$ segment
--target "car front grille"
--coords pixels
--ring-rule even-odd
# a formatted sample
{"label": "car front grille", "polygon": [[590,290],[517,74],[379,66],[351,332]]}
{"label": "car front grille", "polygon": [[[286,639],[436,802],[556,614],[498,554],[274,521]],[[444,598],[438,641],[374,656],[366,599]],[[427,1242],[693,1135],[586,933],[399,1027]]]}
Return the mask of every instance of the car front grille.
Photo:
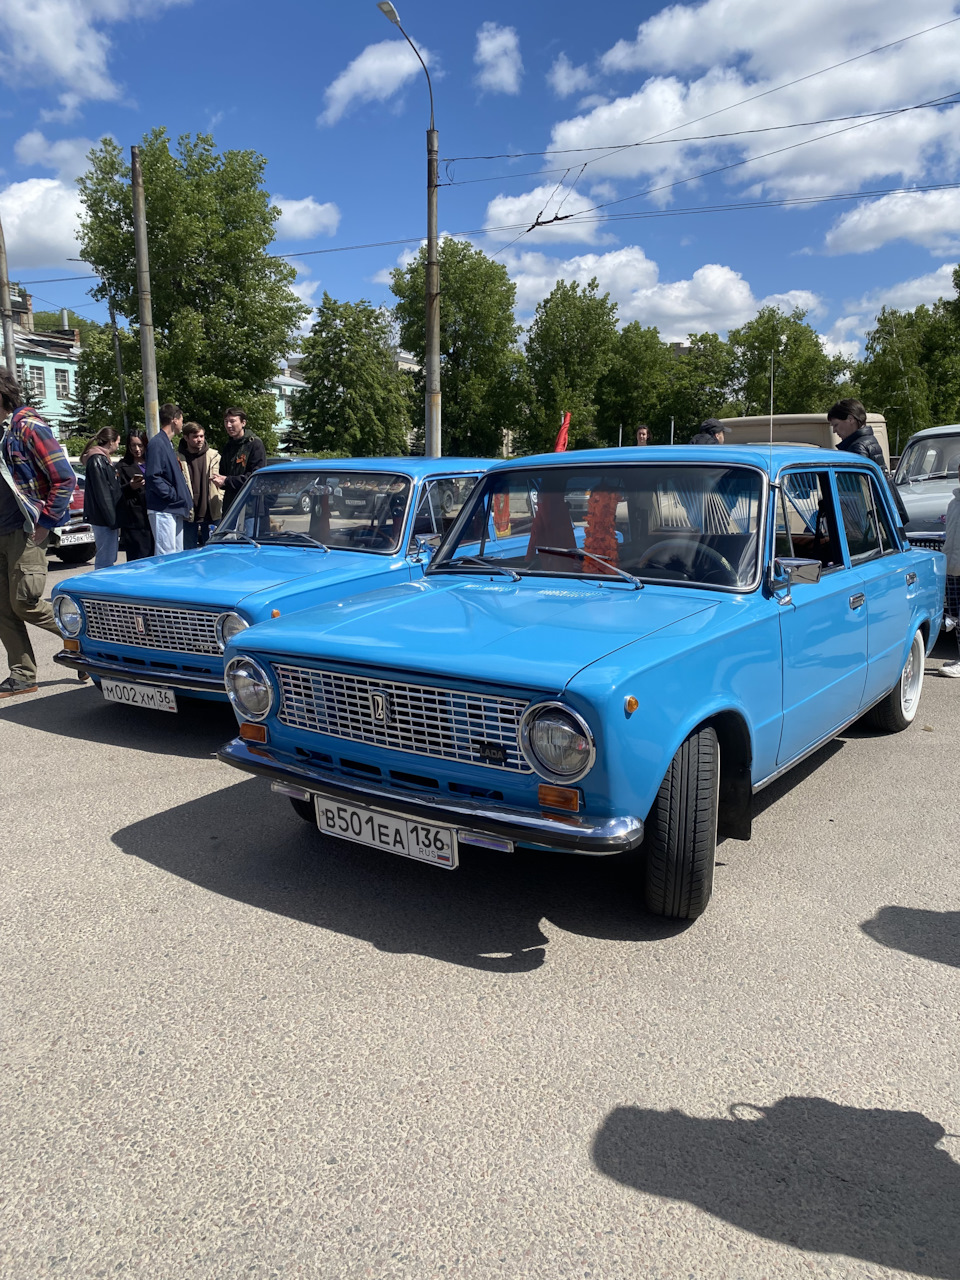
{"label": "car front grille", "polygon": [[281,693],[280,720],[288,726],[414,754],[489,766],[520,774],[531,772],[519,748],[519,720],[527,704],[522,700],[348,675],[337,672],[274,664]]}
{"label": "car front grille", "polygon": [[928,535],[918,534],[908,534],[907,537],[910,547],[917,549],[925,549],[939,551],[944,551],[944,535],[932,533]]}
{"label": "car front grille", "polygon": [[184,653],[216,655],[220,652],[215,633],[216,613],[81,598],[86,620],[86,633],[92,639],[119,644]]}

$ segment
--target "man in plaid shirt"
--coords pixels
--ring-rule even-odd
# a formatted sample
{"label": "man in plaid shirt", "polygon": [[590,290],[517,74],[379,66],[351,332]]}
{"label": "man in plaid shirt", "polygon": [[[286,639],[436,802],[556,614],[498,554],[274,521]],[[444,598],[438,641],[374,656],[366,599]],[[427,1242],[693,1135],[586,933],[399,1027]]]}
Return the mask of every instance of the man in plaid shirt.
{"label": "man in plaid shirt", "polygon": [[6,652],[11,674],[0,683],[0,699],[37,692],[37,667],[26,624],[38,626],[59,636],[50,603],[44,599],[46,576],[46,544],[51,530],[65,522],[76,477],[51,431],[36,412],[23,404],[18,382],[5,371],[0,371],[0,570],[0,639]]}

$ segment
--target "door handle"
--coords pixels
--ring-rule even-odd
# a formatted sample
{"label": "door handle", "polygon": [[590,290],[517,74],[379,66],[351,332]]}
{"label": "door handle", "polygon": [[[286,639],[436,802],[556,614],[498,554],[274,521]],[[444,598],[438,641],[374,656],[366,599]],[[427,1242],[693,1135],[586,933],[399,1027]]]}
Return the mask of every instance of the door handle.
{"label": "door handle", "polygon": [[865,603],[865,597],[864,593],[857,593],[849,597],[849,602],[851,609],[857,609]]}
{"label": "door handle", "polygon": [[917,581],[917,574],[914,572],[907,573],[905,581],[907,586],[913,586]]}

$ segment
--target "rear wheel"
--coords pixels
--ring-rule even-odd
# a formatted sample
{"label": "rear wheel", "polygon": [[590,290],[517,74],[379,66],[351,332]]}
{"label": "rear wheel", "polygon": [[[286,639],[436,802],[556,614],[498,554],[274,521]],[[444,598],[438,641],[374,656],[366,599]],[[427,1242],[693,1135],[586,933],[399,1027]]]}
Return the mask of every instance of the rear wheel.
{"label": "rear wheel", "polygon": [[919,629],[915,634],[901,676],[893,690],[868,713],[867,719],[870,724],[884,732],[891,733],[903,731],[912,724],[918,712],[923,684],[926,653],[923,634]]}
{"label": "rear wheel", "polygon": [[314,826],[316,820],[314,807],[311,801],[302,800],[294,797],[288,797],[291,805],[299,817]]}
{"label": "rear wheel", "polygon": [[678,919],[695,919],[707,908],[712,892],[717,836],[719,780],[719,745],[715,730],[708,726],[693,732],[679,748],[667,771],[647,820],[643,848],[645,854],[644,889],[646,906],[657,914]]}

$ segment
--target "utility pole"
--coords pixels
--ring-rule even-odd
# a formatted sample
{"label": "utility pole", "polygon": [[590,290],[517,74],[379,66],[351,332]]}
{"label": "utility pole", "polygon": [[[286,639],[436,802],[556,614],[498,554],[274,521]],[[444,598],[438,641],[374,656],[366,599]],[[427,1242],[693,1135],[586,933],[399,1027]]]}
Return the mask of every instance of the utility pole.
{"label": "utility pole", "polygon": [[434,117],[434,101],[430,76],[421,54],[402,26],[396,9],[391,0],[378,0],[377,6],[387,19],[398,28],[417,57],[426,76],[430,102],[430,121],[427,133],[427,258],[425,276],[425,457],[441,457],[440,309],[440,296],[438,242],[438,216],[437,207],[439,142]]}
{"label": "utility pole", "polygon": [[113,297],[111,293],[108,300],[108,305],[112,334],[112,339],[118,375],[120,397],[122,409],[125,435],[130,433],[130,424],[121,351]]}
{"label": "utility pole", "polygon": [[16,378],[16,359],[13,316],[5,244],[2,227],[0,222],[0,311],[2,311],[2,330],[6,368],[11,377]]}
{"label": "utility pole", "polygon": [[151,438],[159,433],[159,403],[156,367],[145,206],[143,180],[138,146],[131,146],[131,170],[134,230],[139,303],[139,323],[144,393],[144,406],[147,435]]}

